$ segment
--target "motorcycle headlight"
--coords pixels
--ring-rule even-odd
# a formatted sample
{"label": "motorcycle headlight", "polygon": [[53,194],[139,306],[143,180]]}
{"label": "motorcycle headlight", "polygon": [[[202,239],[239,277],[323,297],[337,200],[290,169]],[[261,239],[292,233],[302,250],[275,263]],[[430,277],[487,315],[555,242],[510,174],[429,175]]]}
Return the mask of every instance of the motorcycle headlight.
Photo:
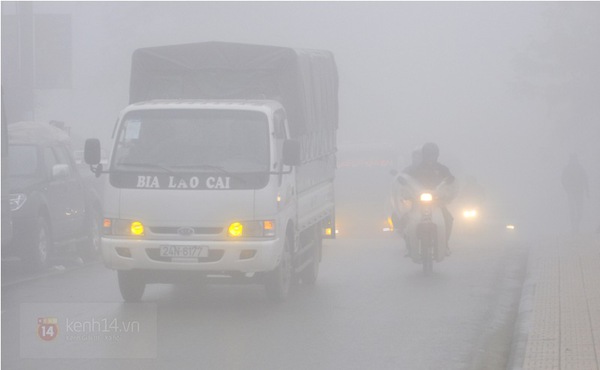
{"label": "motorcycle headlight", "polygon": [[421,193],[420,198],[421,202],[425,202],[427,203],[432,201],[433,199],[433,195],[430,193]]}
{"label": "motorcycle headlight", "polygon": [[258,221],[252,221],[234,222],[228,226],[228,235],[233,238],[246,237],[275,237],[275,221],[271,220],[262,220]]}
{"label": "motorcycle headlight", "polygon": [[10,207],[11,211],[16,211],[23,207],[27,199],[27,195],[20,193],[16,193],[14,194],[10,194]]}

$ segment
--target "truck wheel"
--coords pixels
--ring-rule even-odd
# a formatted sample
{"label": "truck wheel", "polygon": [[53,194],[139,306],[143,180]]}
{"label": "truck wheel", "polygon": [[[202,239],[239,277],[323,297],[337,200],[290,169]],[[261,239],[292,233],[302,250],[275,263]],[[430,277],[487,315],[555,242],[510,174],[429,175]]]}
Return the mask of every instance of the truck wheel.
{"label": "truck wheel", "polygon": [[311,252],[311,257],[312,261],[302,272],[302,281],[304,284],[313,285],[315,284],[318,276],[319,270],[319,265],[321,260],[322,246],[322,238],[321,231],[320,227],[315,227],[315,232],[313,238],[313,246]]}
{"label": "truck wheel", "polygon": [[27,243],[25,243],[22,258],[27,267],[35,271],[43,270],[49,266],[49,254],[52,247],[52,242],[50,230],[47,220],[43,216],[39,216],[36,221],[33,231]]}
{"label": "truck wheel", "polygon": [[101,226],[102,220],[99,212],[93,207],[86,225],[87,230],[86,231],[87,235],[84,243],[81,257],[85,260],[92,261],[96,259],[100,255],[101,249]]}
{"label": "truck wheel", "polygon": [[139,275],[131,271],[118,271],[118,279],[119,287],[121,294],[123,298],[126,302],[136,302],[140,301],[145,289],[146,285]]}
{"label": "truck wheel", "polygon": [[265,286],[267,295],[270,300],[277,302],[283,301],[287,298],[291,284],[293,272],[291,249],[291,242],[290,237],[286,237],[281,259],[279,265],[274,270],[269,272],[266,276]]}

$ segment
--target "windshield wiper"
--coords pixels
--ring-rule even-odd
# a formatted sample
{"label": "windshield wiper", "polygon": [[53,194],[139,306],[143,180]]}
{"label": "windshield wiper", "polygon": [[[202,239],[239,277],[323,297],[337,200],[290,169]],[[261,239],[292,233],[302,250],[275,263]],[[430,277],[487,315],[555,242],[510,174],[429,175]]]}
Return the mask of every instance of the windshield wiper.
{"label": "windshield wiper", "polygon": [[153,163],[118,163],[117,166],[132,167],[138,167],[147,168],[160,169],[165,171],[169,173],[173,173],[173,170],[165,166]]}
{"label": "windshield wiper", "polygon": [[180,165],[176,165],[172,167],[178,168],[195,169],[202,170],[206,169],[207,170],[214,170],[228,174],[230,173],[221,166],[206,164],[182,164]]}

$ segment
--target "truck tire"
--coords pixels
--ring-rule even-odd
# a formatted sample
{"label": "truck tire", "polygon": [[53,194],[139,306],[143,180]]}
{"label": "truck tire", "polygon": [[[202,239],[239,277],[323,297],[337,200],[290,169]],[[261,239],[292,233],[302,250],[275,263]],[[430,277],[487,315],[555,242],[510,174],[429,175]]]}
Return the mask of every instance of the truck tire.
{"label": "truck tire", "polygon": [[302,272],[301,278],[303,283],[309,285],[314,285],[317,279],[319,271],[319,265],[321,260],[322,246],[322,238],[320,226],[316,226],[313,236],[313,246],[311,252],[311,262]]}
{"label": "truck tire", "polygon": [[277,267],[266,275],[265,287],[268,298],[275,302],[281,302],[285,300],[289,293],[293,276],[293,269],[291,249],[292,242],[290,237],[288,236],[285,241],[284,248],[280,262]]}
{"label": "truck tire", "polygon": [[96,208],[92,208],[91,212],[88,219],[86,223],[86,239],[83,246],[81,253],[81,257],[86,261],[92,261],[97,259],[101,252],[101,240],[102,220],[100,214]]}
{"label": "truck tire", "polygon": [[140,301],[145,289],[146,284],[139,275],[134,272],[130,271],[118,271],[118,279],[119,287],[121,294],[123,298],[126,302],[136,302]]}
{"label": "truck tire", "polygon": [[49,257],[52,246],[52,241],[50,228],[46,219],[43,215],[38,217],[34,225],[34,229],[28,241],[23,246],[24,249],[21,257],[27,268],[31,270],[38,271],[45,269],[49,267]]}

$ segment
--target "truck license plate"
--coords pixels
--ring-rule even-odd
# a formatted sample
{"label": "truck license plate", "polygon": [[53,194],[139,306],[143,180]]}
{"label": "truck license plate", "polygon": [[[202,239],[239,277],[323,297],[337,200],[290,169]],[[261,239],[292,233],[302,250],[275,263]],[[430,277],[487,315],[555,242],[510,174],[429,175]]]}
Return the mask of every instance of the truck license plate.
{"label": "truck license plate", "polygon": [[170,245],[160,245],[160,257],[187,258],[194,258],[207,257],[209,248],[205,246],[192,246]]}

